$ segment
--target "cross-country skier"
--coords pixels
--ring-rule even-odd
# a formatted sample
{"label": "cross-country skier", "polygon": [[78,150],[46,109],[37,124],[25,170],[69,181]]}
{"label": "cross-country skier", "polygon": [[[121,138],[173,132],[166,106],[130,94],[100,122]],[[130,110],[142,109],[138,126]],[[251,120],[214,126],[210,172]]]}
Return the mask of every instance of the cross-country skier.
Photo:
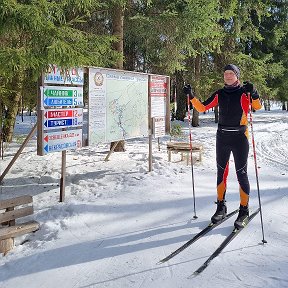
{"label": "cross-country skier", "polygon": [[[216,223],[225,217],[227,213],[227,209],[225,199],[229,166],[229,160],[231,152],[233,153],[237,177],[239,183],[240,197],[240,206],[239,213],[234,225],[238,229],[243,227],[248,223],[249,212],[248,208],[250,187],[247,172],[247,162],[249,149],[248,132],[248,122],[247,113],[248,115],[250,100],[253,109],[257,110],[261,108],[258,92],[254,87],[252,83],[245,82],[241,86],[240,79],[240,70],[236,65],[230,64],[224,67],[224,87],[212,94],[206,101],[202,102],[195,98],[192,89],[190,85],[185,85],[183,89],[184,93],[190,97],[190,100],[196,111],[203,112],[219,104],[219,120],[216,141],[217,180],[217,210],[210,220],[214,223]],[[249,94],[251,97],[249,100]]]}

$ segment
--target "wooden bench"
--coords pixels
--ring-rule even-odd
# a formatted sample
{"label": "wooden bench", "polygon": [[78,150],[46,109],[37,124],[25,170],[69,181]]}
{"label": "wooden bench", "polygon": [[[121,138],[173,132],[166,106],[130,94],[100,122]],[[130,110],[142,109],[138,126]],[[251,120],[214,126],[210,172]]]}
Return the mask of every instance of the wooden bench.
{"label": "wooden bench", "polygon": [[4,200],[0,200],[0,252],[4,255],[14,247],[14,237],[29,233],[38,230],[40,225],[37,221],[29,221],[17,224],[16,223],[16,219],[27,216],[33,214],[33,200],[32,196],[28,195],[18,197]]}
{"label": "wooden bench", "polygon": [[[168,157],[168,161],[171,162],[171,154],[172,152],[176,153],[180,152],[181,154],[181,161],[185,160],[184,159],[184,154],[186,155],[187,165],[189,164],[190,154],[190,143],[184,142],[168,142],[167,145]],[[195,152],[197,152],[199,157],[198,158],[199,162],[203,161],[202,160],[203,145],[198,143],[192,143],[192,154]]]}

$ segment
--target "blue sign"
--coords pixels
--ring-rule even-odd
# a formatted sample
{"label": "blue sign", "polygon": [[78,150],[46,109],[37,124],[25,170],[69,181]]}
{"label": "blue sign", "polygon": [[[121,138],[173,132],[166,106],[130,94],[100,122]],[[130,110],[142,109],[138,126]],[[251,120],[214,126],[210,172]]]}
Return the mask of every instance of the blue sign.
{"label": "blue sign", "polygon": [[76,105],[78,104],[73,104],[73,99],[69,98],[61,98],[57,97],[59,98],[45,98],[44,100],[44,104],[48,106],[69,106]]}
{"label": "blue sign", "polygon": [[44,101],[44,106],[79,106],[83,105],[83,98],[61,98],[57,97],[59,98],[45,98]]}
{"label": "blue sign", "polygon": [[64,127],[68,126],[77,125],[77,118],[73,119],[62,119],[48,120],[44,122],[44,126],[49,127],[61,127],[65,126]]}
{"label": "blue sign", "polygon": [[48,145],[48,143],[44,148],[44,150],[46,153],[60,151],[71,149],[76,149],[77,147],[77,142],[75,141],[72,142],[62,143],[52,145]]}

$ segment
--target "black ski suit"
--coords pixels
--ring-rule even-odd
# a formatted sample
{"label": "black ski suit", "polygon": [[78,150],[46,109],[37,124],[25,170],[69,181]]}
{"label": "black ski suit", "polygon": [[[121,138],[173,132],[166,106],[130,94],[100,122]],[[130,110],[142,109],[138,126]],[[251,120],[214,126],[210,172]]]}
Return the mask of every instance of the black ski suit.
{"label": "black ski suit", "polygon": [[[243,87],[239,85],[238,87],[228,88],[225,87],[213,93],[207,100],[202,103],[195,97],[191,101],[196,110],[200,112],[203,112],[219,104],[219,120],[216,141],[217,180],[217,199],[220,201],[224,200],[227,186],[227,179],[229,168],[229,160],[231,152],[232,152],[234,158],[237,177],[239,183],[240,197],[240,204],[247,207],[249,200],[250,187],[247,172],[247,162],[249,149],[248,134],[248,115],[250,100],[246,94]],[[256,90],[252,93],[251,104],[253,109],[257,110],[261,108],[258,94]]]}

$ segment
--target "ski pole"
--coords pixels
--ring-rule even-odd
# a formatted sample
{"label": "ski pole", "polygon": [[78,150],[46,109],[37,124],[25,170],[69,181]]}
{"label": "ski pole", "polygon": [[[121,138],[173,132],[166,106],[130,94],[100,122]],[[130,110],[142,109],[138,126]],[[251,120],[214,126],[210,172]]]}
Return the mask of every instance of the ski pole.
{"label": "ski pole", "polygon": [[187,101],[188,119],[189,134],[190,146],[190,154],[191,168],[192,182],[193,198],[194,214],[193,218],[195,219],[199,218],[196,215],[196,204],[195,195],[194,178],[193,160],[192,151],[192,140],[191,123],[190,106],[190,101],[189,94],[187,94]]}
{"label": "ski pole", "polygon": [[261,221],[262,235],[263,236],[262,243],[267,243],[264,236],[263,215],[262,217],[262,208],[260,194],[259,183],[258,172],[256,156],[256,151],[254,137],[253,126],[252,107],[252,102],[251,97],[249,92],[248,95],[250,106],[250,118],[251,134],[253,150],[254,162],[255,166],[255,170],[257,186],[258,197],[259,205],[260,217]]}

